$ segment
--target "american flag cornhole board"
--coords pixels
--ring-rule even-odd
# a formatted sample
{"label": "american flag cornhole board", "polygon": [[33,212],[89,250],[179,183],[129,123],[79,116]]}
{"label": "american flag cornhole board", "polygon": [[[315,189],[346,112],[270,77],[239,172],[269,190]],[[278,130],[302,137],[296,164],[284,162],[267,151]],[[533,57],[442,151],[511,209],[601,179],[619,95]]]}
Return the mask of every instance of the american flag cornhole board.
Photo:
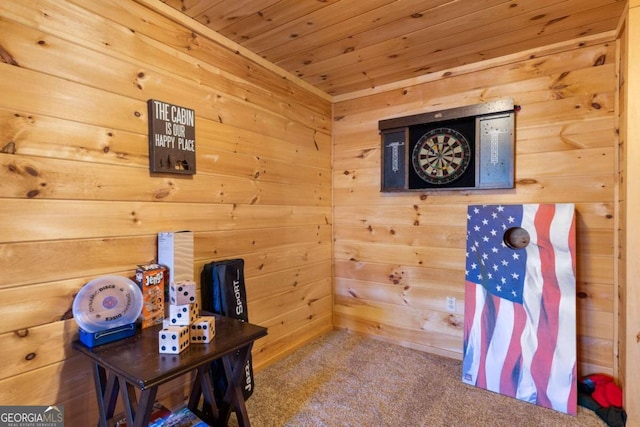
{"label": "american flag cornhole board", "polygon": [[576,328],[576,312],[575,303],[576,287],[575,210],[573,204],[526,204],[522,205],[473,205],[468,207],[467,226],[463,360],[462,381],[468,384],[572,415],[576,414],[577,407]]}

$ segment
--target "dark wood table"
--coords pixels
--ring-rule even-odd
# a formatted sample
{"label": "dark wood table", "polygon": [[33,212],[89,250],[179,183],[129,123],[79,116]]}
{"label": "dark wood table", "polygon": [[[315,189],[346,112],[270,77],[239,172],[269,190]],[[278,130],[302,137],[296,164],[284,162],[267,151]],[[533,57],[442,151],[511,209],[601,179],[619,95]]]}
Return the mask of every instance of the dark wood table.
{"label": "dark wood table", "polygon": [[[210,425],[227,425],[231,411],[235,412],[240,426],[250,427],[242,389],[245,377],[244,368],[255,340],[267,335],[267,328],[226,317],[216,315],[216,336],[209,344],[191,344],[181,354],[160,354],[158,348],[158,334],[161,324],[137,332],[135,336],[91,348],[87,347],[79,341],[73,342],[73,348],[92,359],[94,379],[99,409],[99,427],[112,425],[118,394],[122,397],[127,426],[144,427],[148,425],[159,386],[178,377],[195,371],[188,408]],[[222,361],[228,386],[221,408],[216,405],[211,376],[211,364],[218,359]]]}

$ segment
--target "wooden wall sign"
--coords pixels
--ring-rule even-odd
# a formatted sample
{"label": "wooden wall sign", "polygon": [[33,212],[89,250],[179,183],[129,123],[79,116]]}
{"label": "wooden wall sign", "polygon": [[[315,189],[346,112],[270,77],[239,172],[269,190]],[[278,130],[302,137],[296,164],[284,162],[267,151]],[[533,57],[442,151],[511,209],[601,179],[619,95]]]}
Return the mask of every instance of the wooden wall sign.
{"label": "wooden wall sign", "polygon": [[514,105],[511,99],[379,121],[379,128],[381,135],[381,188],[382,192],[442,190],[514,188]]}
{"label": "wooden wall sign", "polygon": [[196,152],[195,137],[195,114],[194,110],[149,98],[148,103],[149,129],[149,151],[150,171],[158,173],[195,174],[196,170],[195,156]]}

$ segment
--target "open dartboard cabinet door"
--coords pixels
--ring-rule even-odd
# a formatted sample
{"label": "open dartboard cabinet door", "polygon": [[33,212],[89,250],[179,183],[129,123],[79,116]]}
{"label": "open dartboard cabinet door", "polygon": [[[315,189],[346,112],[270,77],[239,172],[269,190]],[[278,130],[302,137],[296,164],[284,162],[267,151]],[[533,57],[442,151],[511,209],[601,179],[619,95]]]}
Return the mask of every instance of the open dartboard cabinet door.
{"label": "open dartboard cabinet door", "polygon": [[410,191],[514,188],[514,101],[509,99],[379,121],[379,129],[381,136],[381,191],[386,192]]}

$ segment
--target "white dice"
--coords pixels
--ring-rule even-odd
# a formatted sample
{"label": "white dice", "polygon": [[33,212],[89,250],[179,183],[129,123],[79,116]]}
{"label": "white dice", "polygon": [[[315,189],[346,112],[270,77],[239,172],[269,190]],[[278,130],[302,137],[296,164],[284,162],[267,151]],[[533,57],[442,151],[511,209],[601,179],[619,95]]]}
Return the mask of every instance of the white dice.
{"label": "white dice", "polygon": [[196,303],[196,286],[195,282],[187,280],[182,280],[171,284],[169,288],[169,296],[170,304],[175,305],[184,305],[189,304]]}
{"label": "white dice", "polygon": [[159,352],[162,353],[178,354],[184,350],[189,346],[189,328],[186,326],[170,326],[159,331]]}
{"label": "white dice", "polygon": [[195,321],[198,315],[198,306],[197,302],[192,304],[180,305],[169,305],[169,324],[174,325],[188,326]]}
{"label": "white dice", "polygon": [[197,318],[195,322],[191,324],[190,339],[192,343],[208,343],[214,338],[215,334],[215,316],[202,316]]}

